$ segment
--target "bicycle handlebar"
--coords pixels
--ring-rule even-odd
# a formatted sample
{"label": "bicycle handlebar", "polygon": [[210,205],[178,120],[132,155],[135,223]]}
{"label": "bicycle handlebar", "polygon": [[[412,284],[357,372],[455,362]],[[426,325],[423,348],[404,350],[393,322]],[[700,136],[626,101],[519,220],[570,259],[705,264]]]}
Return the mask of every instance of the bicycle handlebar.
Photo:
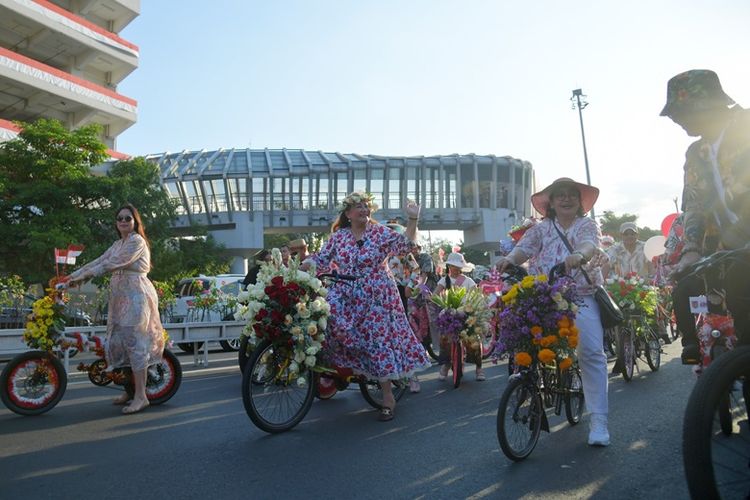
{"label": "bicycle handlebar", "polygon": [[320,279],[329,278],[335,281],[355,281],[360,278],[358,276],[341,274],[337,272],[333,272],[331,273],[323,273],[316,276]]}
{"label": "bicycle handlebar", "polygon": [[704,274],[714,267],[724,262],[730,261],[743,260],[747,259],[750,250],[749,246],[734,250],[726,250],[718,251],[708,256],[704,257],[674,274],[674,278],[678,280],[686,277]]}

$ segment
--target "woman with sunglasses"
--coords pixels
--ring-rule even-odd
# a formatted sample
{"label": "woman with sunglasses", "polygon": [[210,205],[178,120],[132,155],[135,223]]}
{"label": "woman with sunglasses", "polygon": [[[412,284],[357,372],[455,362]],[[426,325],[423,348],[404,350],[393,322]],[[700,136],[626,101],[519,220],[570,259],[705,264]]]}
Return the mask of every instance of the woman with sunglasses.
{"label": "woman with sunglasses", "polygon": [[149,244],[138,210],[130,204],[126,204],[116,212],[116,226],[119,238],[104,254],[83,266],[66,278],[69,285],[108,273],[112,274],[110,285],[107,324],[107,339],[105,343],[105,356],[109,368],[132,367],[135,390],[132,402],[126,393],[112,402],[117,405],[126,405],[121,412],[126,414],[139,412],[149,405],[145,390],[147,367],[161,361],[164,344],[163,330],[158,311],[158,299],[155,289],[147,275],[151,268]]}

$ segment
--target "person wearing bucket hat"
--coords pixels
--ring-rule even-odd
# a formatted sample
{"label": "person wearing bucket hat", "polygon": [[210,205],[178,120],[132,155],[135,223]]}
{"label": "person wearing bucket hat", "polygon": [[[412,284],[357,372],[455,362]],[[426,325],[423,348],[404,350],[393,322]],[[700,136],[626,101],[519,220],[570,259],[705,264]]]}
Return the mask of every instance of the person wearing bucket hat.
{"label": "person wearing bucket hat", "polygon": [[[603,332],[599,309],[594,297],[595,288],[603,283],[601,264],[605,259],[599,258],[601,233],[596,221],[583,215],[592,209],[599,195],[598,188],[577,182],[569,178],[560,178],[531,197],[531,201],[535,209],[544,216],[543,220],[527,230],[510,253],[498,261],[497,266],[502,273],[509,264],[519,265],[529,260],[529,273],[548,275],[554,265],[564,262],[566,269],[575,280],[584,305],[577,311],[576,322],[580,331],[577,351],[586,405],[591,414],[588,444],[594,446],[608,446],[610,442],[608,426],[608,384],[607,359],[603,347]],[[577,268],[584,268],[591,283],[584,276]],[[571,251],[565,241],[563,235],[571,247]]]}
{"label": "person wearing bucket hat", "polygon": [[[729,249],[742,247],[750,241],[750,112],[740,107],[724,92],[717,74],[711,70],[693,69],[679,74],[670,79],[667,86],[667,101],[660,114],[668,117],[683,128],[689,136],[699,138],[688,147],[685,160],[682,200],[683,222],[682,249],[674,273],[678,275],[687,266],[718,249]],[[693,314],[689,311],[689,297],[703,294],[703,280],[687,277],[679,280],[673,290],[677,326],[683,337],[682,361],[688,365],[699,361],[699,351]],[[732,273],[727,282],[727,305],[730,310],[737,307],[730,295],[741,296],[744,284],[743,273]],[[745,313],[734,316],[737,331],[744,331],[743,325],[750,327],[750,320]],[[731,295],[730,288],[740,292]]]}
{"label": "person wearing bucket hat", "polygon": [[379,421],[391,421],[394,417],[395,400],[391,382],[411,377],[415,373],[429,368],[431,363],[426,351],[412,331],[395,283],[387,265],[387,260],[390,256],[407,254],[415,244],[420,208],[414,201],[406,200],[404,207],[407,224],[402,234],[372,219],[371,214],[376,208],[373,194],[357,191],[346,196],[339,205],[339,214],[332,227],[332,233],[319,252],[300,265],[300,269],[307,270],[313,262],[318,267],[330,268],[334,265],[341,274],[358,277],[354,282],[331,282],[326,298],[331,308],[326,339],[328,360],[335,366],[351,368],[354,372],[380,382],[383,403],[378,417]]}
{"label": "person wearing bucket hat", "polygon": [[[446,275],[439,280],[434,292],[435,295],[439,295],[445,290],[452,288],[454,286],[465,288],[467,291],[477,287],[476,283],[469,277],[463,274],[465,272],[471,272],[475,268],[474,264],[467,262],[463,254],[456,252],[451,252],[445,261],[447,271]],[[441,335],[440,342],[440,349],[439,362],[441,366],[438,376],[439,380],[446,380],[451,365],[450,352],[450,344],[451,340],[445,335]],[[476,365],[476,370],[475,377],[477,381],[485,381],[486,377],[482,368],[482,352],[467,352],[467,354]]]}
{"label": "person wearing bucket hat", "polygon": [[620,235],[622,240],[611,247],[607,252],[610,260],[612,273],[620,278],[635,273],[640,277],[646,279],[650,278],[653,274],[654,269],[652,264],[646,257],[644,252],[645,242],[638,240],[639,229],[634,222],[623,222],[620,227]]}

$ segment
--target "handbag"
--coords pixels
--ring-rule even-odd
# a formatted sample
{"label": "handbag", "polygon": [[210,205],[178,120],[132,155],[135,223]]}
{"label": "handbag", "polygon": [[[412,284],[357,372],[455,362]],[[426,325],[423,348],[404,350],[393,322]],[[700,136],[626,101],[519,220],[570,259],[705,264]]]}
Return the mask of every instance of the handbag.
{"label": "handbag", "polygon": [[[594,299],[599,308],[602,327],[607,330],[613,328],[624,322],[624,315],[619,307],[605,288],[600,285],[595,286]],[[574,251],[566,236],[564,235],[553,221],[553,225],[564,244],[571,254],[575,252]],[[585,270],[581,268],[582,274],[589,285],[593,284]]]}

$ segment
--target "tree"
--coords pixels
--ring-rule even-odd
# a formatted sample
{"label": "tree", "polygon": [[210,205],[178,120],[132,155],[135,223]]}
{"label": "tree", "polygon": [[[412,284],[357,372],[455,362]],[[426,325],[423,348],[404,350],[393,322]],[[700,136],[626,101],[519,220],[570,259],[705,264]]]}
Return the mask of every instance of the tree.
{"label": "tree", "polygon": [[[621,240],[620,229],[621,224],[627,222],[636,222],[639,216],[626,213],[620,216],[616,215],[613,211],[606,210],[599,219],[601,230],[603,234],[608,234],[617,240]],[[661,230],[653,230],[647,226],[641,227],[637,226],[639,229],[639,239],[644,241],[655,235],[661,234]]]}
{"label": "tree", "polygon": [[98,139],[99,127],[91,125],[69,132],[59,121],[42,119],[34,123],[17,123],[22,129],[17,137],[0,145],[0,183],[4,188],[0,193],[0,275],[19,274],[26,283],[45,282],[54,272],[53,249],[65,247],[72,243],[85,245],[86,249],[79,263],[84,263],[101,254],[118,236],[113,218],[115,210],[126,202],[133,203],[141,212],[152,247],[152,259],[155,265],[152,277],[163,280],[175,279],[181,275],[228,268],[228,258],[221,256],[221,248],[204,233],[190,241],[174,240],[169,225],[175,217],[175,206],[160,186],[158,168],[141,158],[115,163],[106,176],[91,176],[91,168],[107,160],[106,147]]}

